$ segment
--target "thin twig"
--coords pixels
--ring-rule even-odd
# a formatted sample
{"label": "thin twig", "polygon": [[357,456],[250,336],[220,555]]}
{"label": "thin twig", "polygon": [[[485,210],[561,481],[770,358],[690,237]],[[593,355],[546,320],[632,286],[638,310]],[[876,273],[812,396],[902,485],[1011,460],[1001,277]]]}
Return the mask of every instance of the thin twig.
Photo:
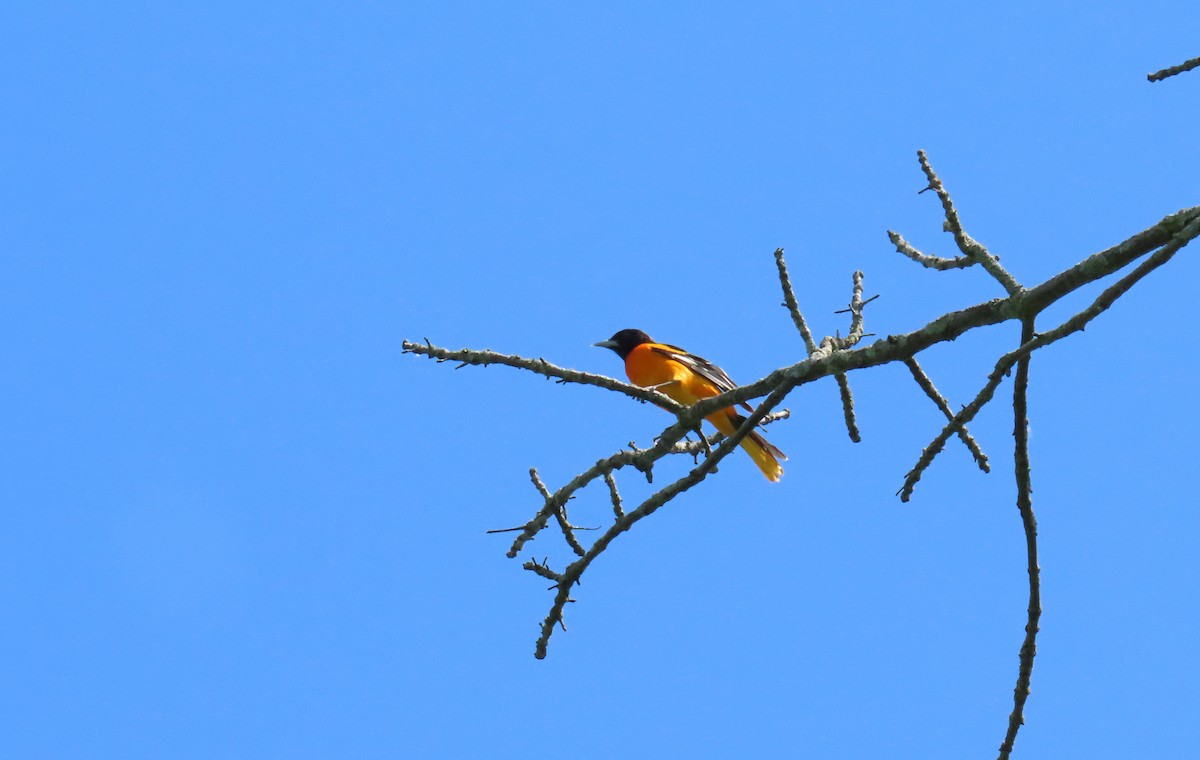
{"label": "thin twig", "polygon": [[556,380],[560,383],[573,383],[591,385],[619,392],[643,402],[650,402],[677,414],[683,407],[669,397],[659,391],[630,384],[602,375],[559,367],[541,358],[534,359],[491,351],[469,349],[451,350],[432,345],[427,338],[424,344],[402,340],[402,353],[412,353],[425,356],[438,362],[455,361],[461,362],[455,369],[470,365],[485,366],[496,364],[527,370]]}
{"label": "thin twig", "polygon": [[840,373],[835,376],[839,389],[843,410],[845,423],[849,437],[855,443],[861,443],[861,435],[857,425],[854,407],[854,398],[847,377],[844,373]]}
{"label": "thin twig", "polygon": [[[771,412],[765,415],[759,424],[761,427],[765,427],[774,422],[790,418],[790,409],[783,409],[781,410]],[[717,441],[710,439],[710,442],[715,444]]]}
{"label": "thin twig", "polygon": [[[1028,615],[1024,638],[1019,655],[1019,671],[1014,693],[1014,708],[1010,715],[1006,736],[1000,748],[999,760],[1009,760],[1017,733],[1024,722],[1024,706],[1030,691],[1030,683],[1036,650],[1036,640],[1041,612],[1040,589],[1040,570],[1038,561],[1037,524],[1032,506],[1030,469],[1027,396],[1030,355],[1026,354],[1017,364],[1014,382],[1014,434],[1015,442],[1014,457],[1017,488],[1017,504],[1021,517],[1026,540],[1029,587]],[[1031,342],[1035,335],[1033,317],[1022,323],[1022,344]]]}
{"label": "thin twig", "polygon": [[[833,339],[832,345],[835,350],[845,350],[854,346],[863,336],[863,307],[865,303],[862,298],[863,284],[863,273],[855,270],[853,277],[852,298],[848,309],[838,313],[848,311],[851,315],[850,333],[846,339]],[[848,435],[855,444],[861,442],[861,436],[856,420],[853,396],[846,373],[838,373],[834,376],[838,384]],[[826,345],[824,340],[821,347]]]}
{"label": "thin twig", "polygon": [[557,582],[561,581],[561,575],[549,568],[547,561],[545,559],[540,563],[535,560],[528,561],[523,565],[524,569],[531,571],[547,579]]}
{"label": "thin twig", "polygon": [[1147,75],[1148,81],[1155,82],[1180,74],[1195,68],[1200,67],[1200,58],[1194,58],[1181,64],[1164,69]]}
{"label": "thin twig", "polygon": [[774,254],[785,301],[784,304],[791,316],[795,325],[803,340],[808,354],[811,355],[816,349],[816,344],[805,319],[799,308],[790,279],[784,257],[784,248],[777,248]]}
{"label": "thin twig", "polygon": [[[953,420],[954,414],[950,407],[948,402],[937,389],[931,380],[921,367],[915,358],[911,357],[904,360],[904,361],[917,383],[926,394],[935,404],[948,420]],[[987,457],[965,426],[958,428],[958,435],[969,450],[980,468],[984,473],[991,472]]]}
{"label": "thin twig", "polygon": [[611,501],[615,517],[619,520],[624,516],[624,512],[620,495],[614,478],[611,472],[605,472],[603,476],[606,483],[609,488],[611,496]]}
{"label": "thin twig", "polygon": [[863,308],[866,303],[875,300],[876,296],[866,301],[862,299],[864,274],[860,271],[854,271],[853,276],[853,282],[851,302],[847,309],[837,312],[842,313],[850,312],[851,316],[851,324],[849,333],[846,338],[827,338],[821,342],[823,347],[826,340],[832,340],[832,346],[834,350],[846,350],[853,347],[862,339],[864,323]]}
{"label": "thin twig", "polygon": [[[765,427],[773,422],[790,418],[790,409],[784,409],[766,414],[759,424],[759,427]],[[718,431],[707,436],[707,443],[709,447],[707,454],[711,454],[712,447],[719,445],[726,437]]]}
{"label": "thin twig", "polygon": [[937,256],[924,254],[906,241],[899,233],[889,230],[887,234],[898,252],[928,268],[939,270],[945,270],[968,267],[976,264],[978,260],[965,256],[960,256],[950,259]]}
{"label": "thin twig", "polygon": [[538,475],[536,468],[530,468],[530,475],[532,482],[544,499],[546,504],[556,504],[553,513],[563,533],[565,540],[574,552],[579,556],[583,556],[585,551],[576,538],[567,517],[566,500],[555,500]]}

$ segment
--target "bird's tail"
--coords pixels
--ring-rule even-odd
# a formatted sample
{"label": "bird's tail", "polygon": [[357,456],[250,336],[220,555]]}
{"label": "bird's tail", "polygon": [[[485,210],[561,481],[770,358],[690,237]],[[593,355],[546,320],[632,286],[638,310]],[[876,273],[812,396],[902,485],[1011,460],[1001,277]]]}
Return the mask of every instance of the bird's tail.
{"label": "bird's tail", "polygon": [[[756,430],[753,430],[739,443],[767,478],[773,482],[778,482],[783,474],[783,469],[778,460],[787,460],[787,456]],[[720,432],[730,437],[746,418],[730,409],[712,415],[708,418]]]}

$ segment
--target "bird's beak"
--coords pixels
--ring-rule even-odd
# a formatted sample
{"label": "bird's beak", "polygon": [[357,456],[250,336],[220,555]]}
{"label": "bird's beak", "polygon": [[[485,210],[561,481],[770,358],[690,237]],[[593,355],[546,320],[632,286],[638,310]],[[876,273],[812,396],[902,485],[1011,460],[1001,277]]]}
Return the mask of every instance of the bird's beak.
{"label": "bird's beak", "polygon": [[593,346],[607,348],[615,350],[617,346],[616,342],[610,339],[594,343]]}

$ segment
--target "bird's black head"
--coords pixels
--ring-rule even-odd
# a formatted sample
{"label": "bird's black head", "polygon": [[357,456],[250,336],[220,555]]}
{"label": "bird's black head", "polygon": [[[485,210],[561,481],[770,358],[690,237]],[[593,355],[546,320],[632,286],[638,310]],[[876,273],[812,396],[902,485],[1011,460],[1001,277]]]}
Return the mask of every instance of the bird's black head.
{"label": "bird's black head", "polygon": [[640,330],[632,329],[624,329],[614,334],[610,339],[592,344],[594,345],[611,349],[623,359],[638,345],[654,342],[648,335]]}

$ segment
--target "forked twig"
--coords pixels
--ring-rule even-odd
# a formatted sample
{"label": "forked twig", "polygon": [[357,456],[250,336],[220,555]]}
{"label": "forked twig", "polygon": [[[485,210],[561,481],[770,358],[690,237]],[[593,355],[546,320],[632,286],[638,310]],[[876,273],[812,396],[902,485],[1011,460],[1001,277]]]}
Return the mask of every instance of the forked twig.
{"label": "forked twig", "polygon": [[921,167],[929,182],[927,190],[933,190],[940,199],[945,215],[944,229],[952,233],[961,252],[968,258],[978,263],[1001,284],[1010,295],[1021,292],[1022,287],[1015,279],[1000,263],[998,257],[994,256],[981,244],[969,236],[964,230],[956,209],[949,193],[932,167],[925,152],[921,150],[918,154]]}
{"label": "forked twig", "polygon": [[[777,248],[774,254],[780,281],[784,296],[784,305],[788,310],[810,357],[817,353],[820,349],[815,341],[798,304],[787,268],[783,248]],[[856,420],[853,395],[845,373],[837,373],[835,377],[838,385],[847,432],[852,441],[856,443],[861,442],[861,436]],[[862,272],[854,272],[854,288],[850,308],[846,310],[852,312],[852,321],[851,334],[858,325],[858,337],[854,339],[855,344],[862,334],[862,307],[867,303],[862,300]],[[848,348],[852,343],[838,347]],[[823,340],[822,347],[826,346]]]}

